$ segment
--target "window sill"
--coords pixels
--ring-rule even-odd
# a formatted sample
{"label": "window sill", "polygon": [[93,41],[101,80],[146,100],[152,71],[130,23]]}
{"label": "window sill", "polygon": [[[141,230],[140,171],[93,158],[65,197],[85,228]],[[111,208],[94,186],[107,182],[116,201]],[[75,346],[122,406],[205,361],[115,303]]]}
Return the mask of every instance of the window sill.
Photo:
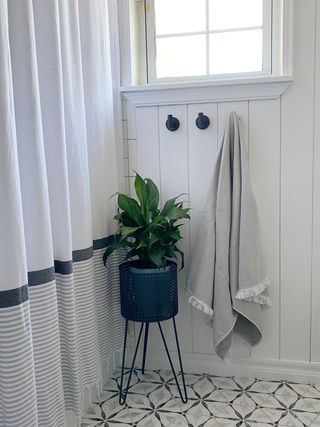
{"label": "window sill", "polygon": [[197,81],[191,82],[167,83],[140,85],[142,86],[121,87],[120,91],[131,104],[135,106],[144,106],[206,102],[246,100],[265,99],[272,99],[280,97],[283,92],[289,87],[293,80],[292,76],[270,76],[264,77],[210,80]]}

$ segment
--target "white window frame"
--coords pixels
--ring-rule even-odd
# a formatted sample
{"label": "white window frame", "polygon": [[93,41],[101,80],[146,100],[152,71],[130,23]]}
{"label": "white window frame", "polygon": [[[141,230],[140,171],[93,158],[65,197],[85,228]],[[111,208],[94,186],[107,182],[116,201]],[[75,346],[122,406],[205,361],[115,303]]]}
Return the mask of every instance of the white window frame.
{"label": "white window frame", "polygon": [[294,4],[293,0],[273,0],[272,15],[272,43],[270,47],[272,51],[271,58],[271,73],[267,74],[247,73],[216,75],[210,75],[189,77],[158,79],[154,81],[148,81],[149,68],[147,57],[147,40],[152,41],[152,36],[147,38],[146,31],[150,27],[146,25],[146,13],[151,5],[149,0],[117,0],[118,5],[117,10],[119,25],[119,41],[121,69],[121,91],[135,87],[139,90],[153,86],[170,84],[174,85],[181,84],[182,86],[186,83],[197,83],[206,85],[210,84],[214,85],[224,83],[226,86],[230,80],[231,85],[238,81],[241,85],[245,80],[248,84],[250,79],[256,81],[257,77],[262,82],[270,83],[270,77],[274,80],[278,77],[289,77],[292,81],[293,69],[293,35],[294,13]]}
{"label": "white window frame", "polygon": [[161,38],[189,35],[206,35],[206,74],[202,75],[171,77],[164,77],[160,78],[156,76],[156,60],[155,13],[154,0],[145,0],[146,32],[146,42],[147,74],[147,82],[152,83],[188,81],[211,79],[219,79],[228,77],[232,78],[245,76],[249,77],[268,76],[272,75],[272,38],[273,6],[274,0],[263,0],[263,43],[262,50],[263,54],[262,61],[262,70],[254,72],[225,73],[221,74],[210,74],[209,38],[209,34],[237,31],[260,29],[262,27],[236,28],[229,28],[225,30],[209,30],[209,0],[205,0],[206,4],[206,29],[203,31],[180,33],[176,33],[161,35],[156,37]]}

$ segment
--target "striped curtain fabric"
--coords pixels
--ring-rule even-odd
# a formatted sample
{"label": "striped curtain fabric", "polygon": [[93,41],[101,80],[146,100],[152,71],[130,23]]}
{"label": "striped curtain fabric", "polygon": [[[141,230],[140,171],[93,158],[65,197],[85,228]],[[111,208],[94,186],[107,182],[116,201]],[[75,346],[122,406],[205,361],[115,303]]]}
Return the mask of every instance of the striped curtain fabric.
{"label": "striped curtain fabric", "polygon": [[113,233],[114,199],[109,197],[118,190],[114,127],[107,0],[0,0],[0,425],[6,427],[26,426],[30,427],[79,426],[82,405],[88,393],[100,393],[104,361],[118,351],[122,334],[122,322],[119,314],[118,273],[119,255],[114,255],[106,270],[102,263],[102,254]]}

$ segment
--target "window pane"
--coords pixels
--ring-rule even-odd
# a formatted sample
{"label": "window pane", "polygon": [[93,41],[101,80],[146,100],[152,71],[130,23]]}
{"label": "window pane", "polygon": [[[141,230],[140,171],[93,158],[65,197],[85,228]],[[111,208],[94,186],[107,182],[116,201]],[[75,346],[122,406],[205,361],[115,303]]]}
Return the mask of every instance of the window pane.
{"label": "window pane", "polygon": [[258,26],[262,26],[263,20],[263,0],[209,0],[209,24],[210,30],[217,30]]}
{"label": "window pane", "polygon": [[240,31],[216,33],[210,35],[210,74],[216,74],[245,72],[262,71],[262,30],[251,30],[247,31]]}
{"label": "window pane", "polygon": [[167,77],[202,75],[206,73],[206,44],[205,35],[197,35],[193,36],[171,37],[157,39],[156,44],[157,52],[156,65],[158,78]]}
{"label": "window pane", "polygon": [[205,0],[155,0],[155,13],[156,35],[167,34],[172,34],[186,32],[205,31],[206,20],[205,17]]}

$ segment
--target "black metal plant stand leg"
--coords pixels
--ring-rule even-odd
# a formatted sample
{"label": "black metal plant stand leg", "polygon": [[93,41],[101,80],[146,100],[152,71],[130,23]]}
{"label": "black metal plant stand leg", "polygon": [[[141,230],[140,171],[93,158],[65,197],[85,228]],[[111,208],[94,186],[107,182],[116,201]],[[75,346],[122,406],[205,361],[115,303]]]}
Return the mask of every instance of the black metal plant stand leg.
{"label": "black metal plant stand leg", "polygon": [[[143,351],[142,370],[144,374],[146,357],[149,326],[149,322],[142,322],[141,325],[135,350],[126,387],[124,391],[123,384],[125,365],[126,346],[127,342],[128,326],[128,320],[126,320],[125,327],[124,345],[123,352],[121,374],[120,388],[119,395],[119,402],[121,406],[125,404],[130,385],[130,383],[135,365],[136,358],[143,330],[145,324],[145,331]],[[161,321],[157,322],[159,327],[160,332],[164,345],[169,361],[170,365],[182,403],[187,403],[188,400],[181,355],[177,331],[175,319],[174,317],[172,318],[179,361],[180,366],[180,370],[182,378],[184,396],[182,393],[170,354],[165,338],[160,322]]]}
{"label": "black metal plant stand leg", "polygon": [[182,363],[181,355],[178,337],[176,325],[174,316],[172,319],[173,321],[175,336],[177,349],[178,353],[180,368],[182,379],[184,391],[184,398],[182,395],[181,389],[179,384],[172,360],[170,354],[165,338],[163,332],[160,322],[158,322],[158,324],[162,338],[165,348],[168,357],[172,372],[174,376],[175,380],[178,390],[182,403],[187,403],[188,400],[186,388],[184,374]]}
{"label": "black metal plant stand leg", "polygon": [[149,322],[146,322],[144,342],[143,354],[142,369],[142,374],[144,374],[145,368],[146,355],[147,349],[148,336],[149,328]]}
{"label": "black metal plant stand leg", "polygon": [[125,390],[123,393],[123,381],[125,365],[125,359],[126,347],[128,328],[128,320],[126,320],[125,326],[125,330],[124,345],[122,362],[121,377],[120,389],[119,400],[120,405],[121,405],[125,404],[130,384],[131,379],[135,364],[138,349],[143,329],[144,323],[141,324],[141,328],[140,329],[137,343],[133,358],[129,376],[127,383],[127,385]]}

